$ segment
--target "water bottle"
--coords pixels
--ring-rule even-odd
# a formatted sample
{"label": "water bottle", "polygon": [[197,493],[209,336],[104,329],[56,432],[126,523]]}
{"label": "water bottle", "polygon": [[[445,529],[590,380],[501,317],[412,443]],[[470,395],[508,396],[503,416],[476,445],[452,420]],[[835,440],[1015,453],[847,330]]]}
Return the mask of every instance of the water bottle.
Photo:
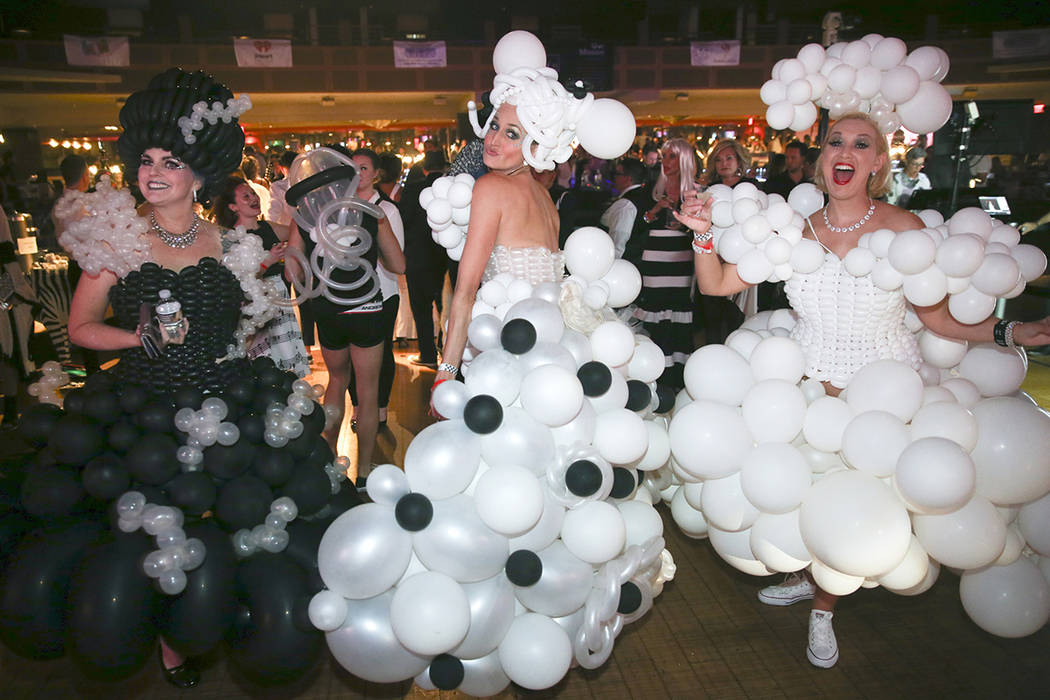
{"label": "water bottle", "polygon": [[159,300],[155,307],[155,311],[158,322],[172,335],[176,335],[181,326],[183,317],[180,303],[172,297],[170,290],[163,289],[158,292]]}

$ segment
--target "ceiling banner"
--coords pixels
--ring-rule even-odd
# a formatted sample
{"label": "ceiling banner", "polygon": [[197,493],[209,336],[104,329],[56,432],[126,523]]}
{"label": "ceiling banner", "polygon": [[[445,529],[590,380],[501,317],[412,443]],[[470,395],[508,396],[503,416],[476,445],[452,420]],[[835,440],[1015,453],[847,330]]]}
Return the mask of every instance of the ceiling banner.
{"label": "ceiling banner", "polygon": [[740,64],[740,49],[741,45],[739,40],[726,40],[722,41],[698,42],[690,42],[690,57],[692,66],[735,66]]}
{"label": "ceiling banner", "polygon": [[293,66],[292,45],[290,40],[264,39],[234,39],[234,46],[238,67],[259,68],[289,68]]}
{"label": "ceiling banner", "polygon": [[96,66],[125,67],[129,66],[129,41],[127,37],[86,37],[71,35],[63,35],[67,63],[71,66]]}
{"label": "ceiling banner", "polygon": [[446,67],[446,43],[442,41],[423,42],[405,41],[394,41],[394,59],[396,68],[421,68]]}

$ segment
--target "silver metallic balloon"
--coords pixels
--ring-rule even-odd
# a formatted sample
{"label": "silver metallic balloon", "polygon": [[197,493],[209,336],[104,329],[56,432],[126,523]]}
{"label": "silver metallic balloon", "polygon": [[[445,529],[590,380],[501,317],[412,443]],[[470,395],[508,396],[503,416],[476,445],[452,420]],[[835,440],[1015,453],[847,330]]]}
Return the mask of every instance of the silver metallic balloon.
{"label": "silver metallic balloon", "polygon": [[321,577],[327,587],[347,598],[358,599],[370,598],[384,592],[396,583],[407,568],[412,550],[411,535],[397,524],[392,507],[373,503],[366,503],[349,510],[334,521],[322,537],[318,552],[318,566]]}
{"label": "silver metallic balloon", "polygon": [[412,653],[403,647],[394,634],[390,620],[390,605],[394,592],[388,591],[378,596],[362,600],[350,600],[347,604],[346,622],[340,628],[325,635],[330,650],[333,656],[346,670],[364,680],[379,683],[391,683],[411,678],[427,667],[431,658]]}
{"label": "silver metallic balloon", "polygon": [[428,569],[446,574],[457,581],[465,583],[481,581],[491,577],[502,571],[509,553],[508,539],[492,531],[480,520],[471,497],[464,495],[457,496],[433,502],[434,511],[431,523],[423,530],[412,534],[412,544],[417,556]]}

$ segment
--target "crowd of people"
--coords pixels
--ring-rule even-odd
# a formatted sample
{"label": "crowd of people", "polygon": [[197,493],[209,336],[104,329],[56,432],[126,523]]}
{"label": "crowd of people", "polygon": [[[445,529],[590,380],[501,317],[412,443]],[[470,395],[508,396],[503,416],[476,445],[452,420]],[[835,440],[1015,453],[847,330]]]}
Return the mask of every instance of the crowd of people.
{"label": "crowd of people", "polygon": [[[84,350],[118,354],[112,380],[119,385],[140,385],[152,396],[184,391],[233,396],[266,362],[301,379],[311,371],[311,346],[318,344],[329,379],[321,398],[326,421],[314,451],[336,455],[348,391],[354,410],[347,427],[357,433],[354,471],[361,489],[372,470],[378,430],[385,424],[397,365],[394,360],[395,323],[405,300],[415,325],[419,352],[409,362],[433,373],[433,386],[457,379],[470,354],[468,331],[483,285],[502,276],[540,285],[563,280],[565,240],[583,226],[607,231],[616,256],[633,264],[641,275],[641,293],[619,318],[658,346],[664,363],[656,384],[677,393],[685,386],[685,363],[700,344],[722,342],[744,316],[786,304],[799,314],[798,330],[824,340],[804,346],[806,373],[834,397],[845,387],[826,367],[849,366],[848,375],[878,358],[918,358],[917,341],[906,329],[903,291],[876,288],[868,275],[845,274],[843,261],[866,231],[922,229],[922,220],[906,209],[911,196],[931,184],[922,171],[926,152],[918,146],[907,151],[901,171],[893,175],[886,140],[866,114],[851,113],[834,122],[819,149],[793,139],[760,170],[743,142],[724,137],[702,150],[682,137],[636,144],[626,156],[609,160],[579,150],[539,169],[521,152],[532,127],[520,94],[497,104],[485,127],[470,207],[469,232],[455,266],[435,239],[419,196],[450,168],[441,148],[429,148],[418,173],[402,185],[402,162],[392,154],[327,147],[356,187],[346,194],[360,204],[363,247],[357,265],[332,271],[325,294],[307,300],[296,315],[285,305],[249,337],[237,338],[246,289],[261,279],[274,299],[290,302],[294,285],[309,276],[303,264],[328,250],[292,211],[310,191],[292,175],[297,163],[294,151],[265,156],[248,147],[235,118],[197,128],[209,148],[194,148],[183,124],[152,118],[186,89],[211,100],[233,99],[231,91],[204,75],[172,69],[129,98],[123,110],[119,150],[137,199],[136,223],[152,243],[148,255],[120,271],[104,266],[81,273],[69,314],[69,338]],[[748,186],[785,197],[803,182],[817,186],[828,202],[808,217],[803,235],[824,249],[820,268],[754,294],[734,266],[718,258],[712,243],[710,186]],[[807,654],[814,666],[831,667],[839,658],[831,620],[837,598],[807,575],[761,591],[761,601],[779,606],[813,598]],[[1050,343],[1049,321],[1005,323],[994,318],[964,326],[949,315],[945,303],[914,309],[921,323],[944,338],[1026,345]],[[15,303],[2,319],[6,426],[12,372],[25,375],[24,319]],[[160,659],[167,680],[180,687],[193,687],[200,679],[182,651],[162,637]],[[864,324],[838,324],[812,311],[837,304],[846,285],[857,304],[839,309],[847,320],[868,302],[886,312]],[[259,236],[265,254],[244,280],[229,262],[243,230]],[[91,186],[82,157],[70,156],[61,169],[69,190],[87,191]],[[33,304],[6,237],[0,244],[3,263],[23,304]],[[142,313],[173,295],[183,313],[160,324],[143,323]],[[453,290],[449,309],[441,301],[447,277]],[[71,222],[56,216],[56,241]],[[277,376],[276,393],[296,385]],[[235,339],[244,340],[245,356],[237,356]],[[127,263],[129,252],[121,250],[114,262]],[[448,326],[433,322],[445,310]],[[885,348],[885,337],[904,347]]]}

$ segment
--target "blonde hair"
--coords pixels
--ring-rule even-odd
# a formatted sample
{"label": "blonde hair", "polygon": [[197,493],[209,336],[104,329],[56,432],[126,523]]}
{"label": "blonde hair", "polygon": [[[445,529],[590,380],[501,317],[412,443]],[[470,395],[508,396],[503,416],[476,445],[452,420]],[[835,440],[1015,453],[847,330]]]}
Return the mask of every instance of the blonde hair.
{"label": "blonde hair", "polygon": [[[668,141],[661,146],[661,156],[665,158],[669,156],[677,158],[679,166],[678,180],[680,192],[684,184],[692,183],[696,180],[699,159],[693,146],[687,140],[676,138]],[[653,200],[658,200],[666,194],[667,184],[667,179],[662,169],[653,187]]]}
{"label": "blonde hair", "polygon": [[738,169],[737,173],[741,178],[745,176],[750,167],[752,158],[750,153],[737,139],[726,139],[718,140],[712,148],[707,157],[706,166],[706,171],[710,182],[715,182],[718,177],[715,165],[715,160],[719,153],[727,149],[733,150],[738,162]]}
{"label": "blonde hair", "polygon": [[825,156],[827,143],[834,127],[844,121],[862,121],[870,127],[876,136],[874,143],[876,153],[884,156],[883,163],[867,180],[867,195],[872,198],[879,198],[887,194],[892,186],[892,170],[886,138],[881,132],[876,122],[867,114],[859,112],[854,112],[841,116],[829,129],[821,146],[821,151],[815,166],[814,183],[822,192],[827,192],[827,188],[823,173],[823,160]]}

